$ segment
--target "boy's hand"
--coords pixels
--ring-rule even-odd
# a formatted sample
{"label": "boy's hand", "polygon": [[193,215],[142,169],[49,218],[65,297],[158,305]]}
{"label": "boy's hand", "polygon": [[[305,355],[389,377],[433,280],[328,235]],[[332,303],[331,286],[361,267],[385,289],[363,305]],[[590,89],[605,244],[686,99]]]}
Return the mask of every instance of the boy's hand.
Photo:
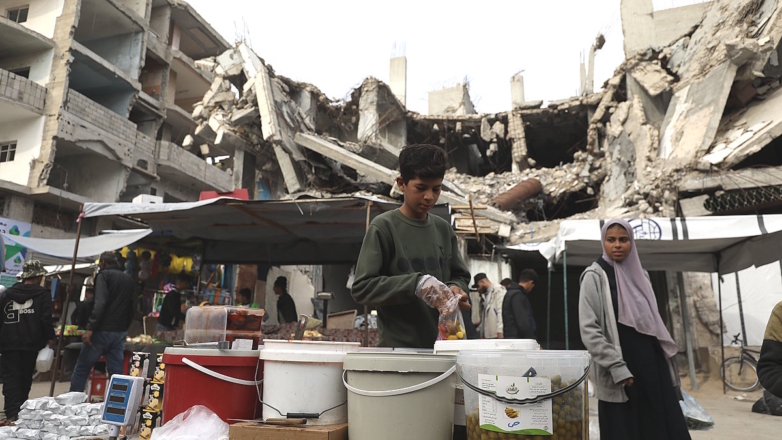
{"label": "boy's hand", "polygon": [[429,306],[438,310],[441,315],[452,313],[456,308],[457,301],[453,292],[444,284],[431,275],[423,275],[418,283],[415,294],[425,302]]}
{"label": "boy's hand", "polygon": [[455,296],[459,297],[459,306],[461,310],[471,310],[471,305],[469,302],[469,298],[467,294],[459,286],[453,285],[449,287],[451,291]]}
{"label": "boy's hand", "polygon": [[91,338],[93,334],[93,331],[88,329],[82,337],[82,342],[87,345],[90,346],[92,345]]}

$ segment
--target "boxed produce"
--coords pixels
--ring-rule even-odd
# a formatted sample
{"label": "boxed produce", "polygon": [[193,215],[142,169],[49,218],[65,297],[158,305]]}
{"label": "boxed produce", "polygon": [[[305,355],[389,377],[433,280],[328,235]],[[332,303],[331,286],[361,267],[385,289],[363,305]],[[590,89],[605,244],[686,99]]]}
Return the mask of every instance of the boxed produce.
{"label": "boxed produce", "polygon": [[253,309],[237,307],[219,306],[194,307],[188,310],[185,323],[185,342],[188,344],[225,341],[232,342],[240,339],[253,340],[253,349],[257,349],[261,335],[261,326],[264,313],[264,309]]}
{"label": "boxed produce", "polygon": [[457,357],[457,370],[464,384],[467,440],[480,440],[485,438],[523,440],[545,436],[551,439],[588,440],[588,401],[586,383],[590,356],[584,351],[535,351],[462,351]]}
{"label": "boxed produce", "polygon": [[131,359],[129,371],[129,376],[140,377],[146,377],[149,363],[150,355],[149,353],[141,352],[133,352]]}

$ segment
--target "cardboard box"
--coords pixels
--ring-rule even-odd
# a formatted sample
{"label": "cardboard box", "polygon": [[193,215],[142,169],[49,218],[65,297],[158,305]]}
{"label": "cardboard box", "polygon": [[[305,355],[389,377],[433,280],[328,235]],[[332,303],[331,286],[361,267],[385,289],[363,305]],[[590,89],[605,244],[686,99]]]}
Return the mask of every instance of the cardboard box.
{"label": "cardboard box", "polygon": [[229,426],[229,440],[348,440],[348,424],[324,426],[310,426],[294,427],[265,425],[250,423],[240,423]]}

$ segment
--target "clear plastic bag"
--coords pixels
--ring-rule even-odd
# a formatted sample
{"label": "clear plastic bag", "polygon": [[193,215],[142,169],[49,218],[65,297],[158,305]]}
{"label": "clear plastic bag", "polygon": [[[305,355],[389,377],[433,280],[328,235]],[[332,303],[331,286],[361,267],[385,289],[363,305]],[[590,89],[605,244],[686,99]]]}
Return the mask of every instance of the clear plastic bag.
{"label": "clear plastic bag", "polygon": [[213,412],[204,406],[197,405],[178,415],[163,426],[154,430],[150,440],[228,440],[229,430],[228,424],[224,422]]}
{"label": "clear plastic bag", "polygon": [[457,300],[457,307],[453,312],[446,315],[440,315],[438,325],[438,335],[437,340],[461,340],[466,339],[466,333],[464,325],[462,313],[458,307],[458,297]]}
{"label": "clear plastic bag", "polygon": [[47,346],[40,350],[37,357],[36,362],[36,369],[39,373],[43,373],[48,372],[51,368],[54,358],[54,350]]}
{"label": "clear plastic bag", "polygon": [[712,429],[714,426],[714,422],[711,416],[696,402],[694,398],[687,393],[682,388],[681,392],[684,400],[680,401],[679,402],[688,427],[691,430],[699,430],[704,431]]}

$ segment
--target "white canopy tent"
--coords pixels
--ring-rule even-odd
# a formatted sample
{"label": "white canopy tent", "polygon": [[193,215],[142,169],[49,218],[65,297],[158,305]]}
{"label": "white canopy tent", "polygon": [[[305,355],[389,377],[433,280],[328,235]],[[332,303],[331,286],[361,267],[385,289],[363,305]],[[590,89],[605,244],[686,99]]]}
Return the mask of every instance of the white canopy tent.
{"label": "white canopy tent", "polygon": [[[642,265],[648,270],[658,270],[680,272],[701,272],[727,274],[753,267],[759,268],[782,259],[782,215],[634,219],[630,220]],[[536,248],[551,264],[558,263],[585,266],[592,264],[602,253],[601,230],[604,220],[573,220],[563,221],[556,237],[546,243],[507,247],[511,251],[529,251]],[[696,390],[690,325],[686,301],[682,301],[682,307],[691,379]],[[721,327],[722,327],[722,300],[721,283],[718,284]],[[683,283],[679,276],[680,291]],[[565,302],[565,313],[567,317],[567,302]],[[568,294],[566,286],[564,296]],[[724,364],[724,348],[722,358]]]}
{"label": "white canopy tent", "polygon": [[[110,231],[101,235],[80,239],[76,259],[84,259],[98,256],[104,252],[119,249],[138,241],[152,233],[152,229],[141,229],[137,230]],[[23,237],[6,234],[1,234],[5,240],[25,247],[37,253],[55,257],[72,259],[77,239],[51,239]]]}

